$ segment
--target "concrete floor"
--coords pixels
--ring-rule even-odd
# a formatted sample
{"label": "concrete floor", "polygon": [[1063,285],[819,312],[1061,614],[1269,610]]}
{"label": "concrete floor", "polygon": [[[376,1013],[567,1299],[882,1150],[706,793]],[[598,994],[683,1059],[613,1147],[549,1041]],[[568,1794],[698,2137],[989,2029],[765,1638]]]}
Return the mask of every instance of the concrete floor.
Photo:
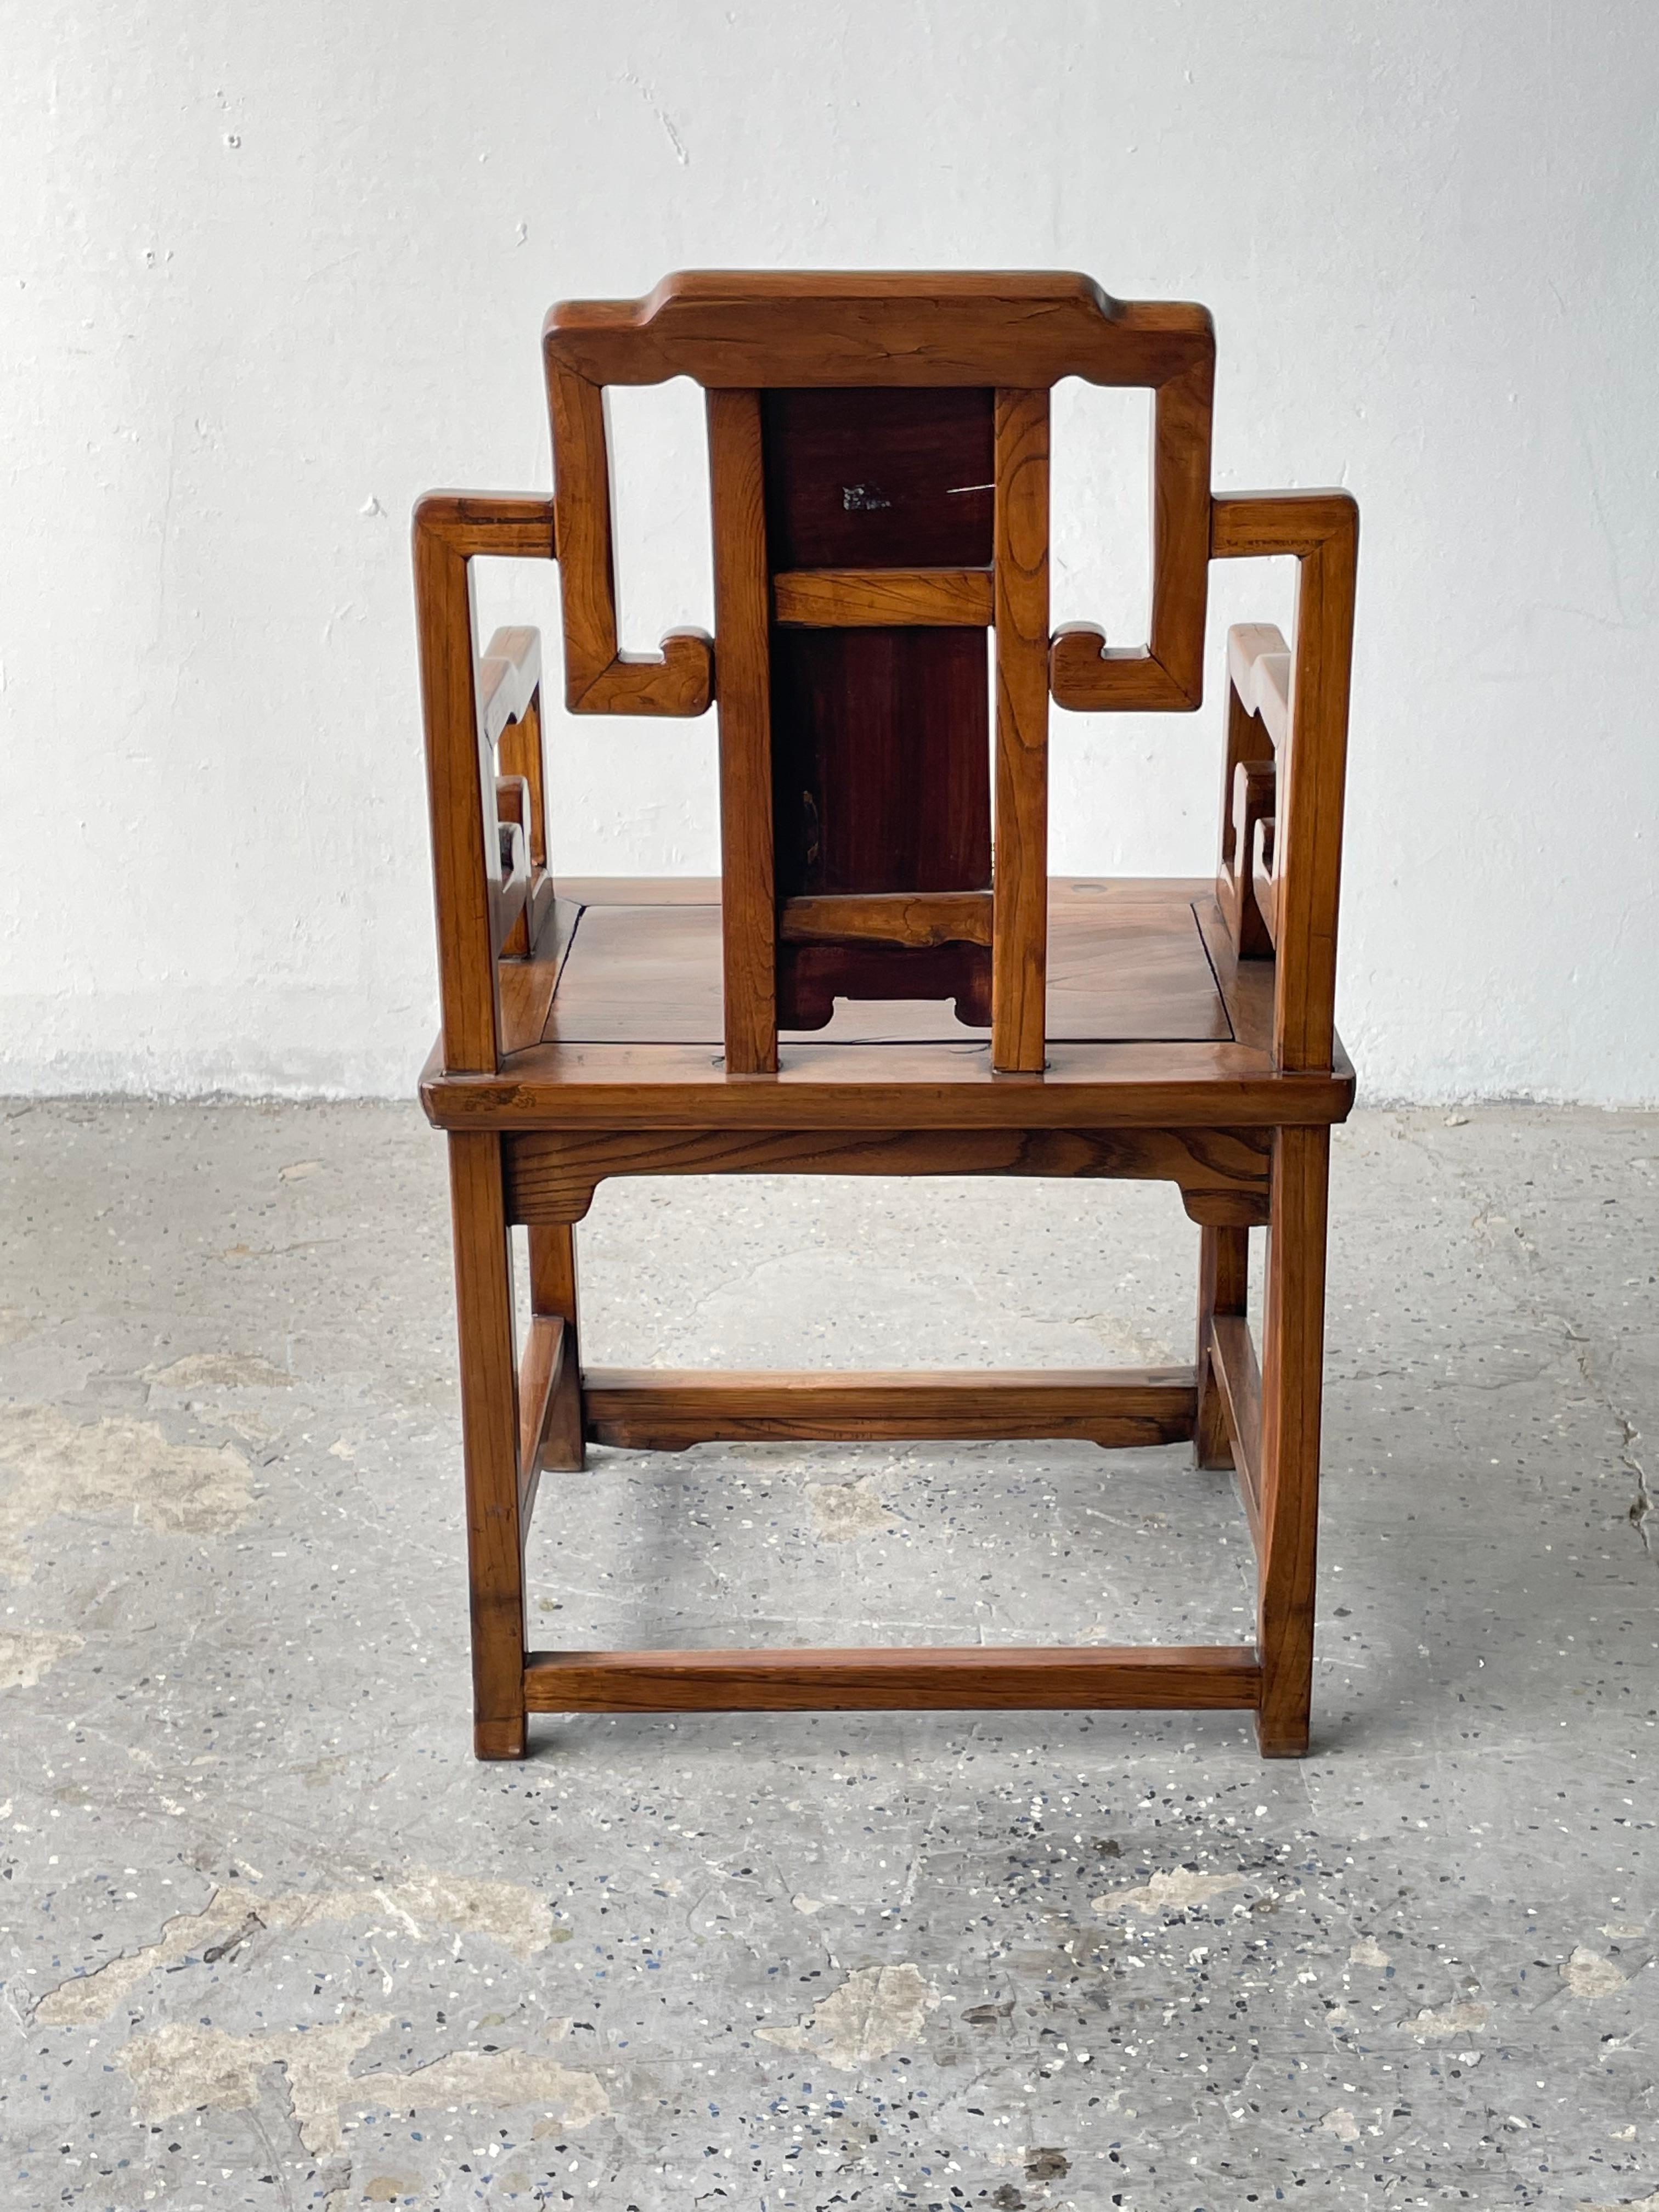
{"label": "concrete floor", "polygon": [[[411,1110],[76,1103],[12,1109],[0,1274],[0,2206],[14,2208],[473,2206],[994,2209],[1659,2205],[1654,1758],[1659,1678],[1659,1522],[1642,1469],[1659,1422],[1659,1121],[1567,1113],[1368,1114],[1338,1139],[1316,1741],[1306,1763],[1263,1766],[1237,1716],[878,1716],[542,1720],[523,1767],[471,1762],[442,1147]],[[708,1448],[678,1459],[597,1451],[585,1476],[545,1480],[532,1555],[539,1642],[1245,1637],[1249,1540],[1222,1477],[1192,1474],[1182,1450],[1126,1456],[1055,1447]],[[757,1182],[607,1185],[582,1235],[590,1358],[770,1364],[1080,1363],[1187,1357],[1197,1234],[1158,1187]]]}

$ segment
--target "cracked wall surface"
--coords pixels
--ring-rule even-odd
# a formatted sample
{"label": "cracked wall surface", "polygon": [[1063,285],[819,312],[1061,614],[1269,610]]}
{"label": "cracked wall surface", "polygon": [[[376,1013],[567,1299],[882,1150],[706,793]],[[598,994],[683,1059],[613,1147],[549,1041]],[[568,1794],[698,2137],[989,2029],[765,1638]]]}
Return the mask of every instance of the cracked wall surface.
{"label": "cracked wall surface", "polygon": [[[1659,2207],[1655,1746],[1659,1735],[1659,1565],[1648,1492],[1659,1402],[1659,1121],[1547,1111],[1362,1115],[1336,1139],[1315,1750],[1304,1763],[1263,1765],[1239,1716],[898,1714],[540,1720],[524,1767],[472,1763],[442,1149],[411,1109],[81,1105],[8,1110],[0,1283],[0,2190],[6,2212],[554,2206],[1222,2212],[1263,2205]],[[582,1476],[545,1475],[529,1556],[538,1644],[1241,1638],[1249,1633],[1252,1554],[1229,1486],[1171,1450],[1105,1455],[1085,1446],[757,1446],[660,1457],[597,1449]],[[1066,1365],[1182,1354],[1189,1340],[1197,1233],[1156,1187],[754,1180],[605,1185],[581,1234],[586,1356],[617,1364]]]}

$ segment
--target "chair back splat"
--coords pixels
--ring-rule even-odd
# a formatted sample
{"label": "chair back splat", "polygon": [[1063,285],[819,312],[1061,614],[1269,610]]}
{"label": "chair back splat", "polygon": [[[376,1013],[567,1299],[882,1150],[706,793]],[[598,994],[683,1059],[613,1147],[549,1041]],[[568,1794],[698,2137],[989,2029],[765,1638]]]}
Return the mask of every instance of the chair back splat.
{"label": "chair back splat", "polygon": [[[553,496],[431,494],[416,510],[416,559],[443,1023],[422,1097],[452,1146],[479,1755],[519,1755],[529,1710],[908,1705],[1210,1705],[1253,1709],[1264,1752],[1295,1754],[1308,1742],[1328,1131],[1353,1095],[1332,1018],[1358,514],[1346,493],[1211,494],[1214,332],[1201,307],[1115,301],[1078,274],[700,274],[672,276],[642,301],[566,302],[543,331],[554,455]],[[525,1650],[521,1548],[542,1473],[577,1468],[588,1442],[658,1449],[754,1437],[1085,1437],[1109,1446],[1193,1439],[1198,1465],[1232,1470],[1262,1565],[1254,1645],[1066,1650],[533,1654]],[[1194,1365],[1117,1373],[736,1376],[581,1366],[573,1231],[606,1175],[777,1171],[1150,1176],[1175,1182],[1201,1238]],[[1214,880],[1049,878],[1049,701],[1077,712],[1190,712],[1202,703],[1209,562],[1274,554],[1300,562],[1295,641],[1260,623],[1229,634],[1221,847]],[[558,561],[566,706],[574,713],[719,717],[720,879],[554,881],[558,779],[544,773],[538,636],[507,629],[476,651],[469,563],[486,553]],[[624,652],[617,631],[605,389],[686,376],[707,396],[716,634],[676,630],[653,655]],[[1050,635],[1049,391],[1066,377],[1153,393],[1151,635],[1126,647],[1085,623]],[[520,1354],[504,1230],[529,1227],[532,1322]],[[1270,1225],[1261,1358],[1245,1320],[1249,1229]]]}

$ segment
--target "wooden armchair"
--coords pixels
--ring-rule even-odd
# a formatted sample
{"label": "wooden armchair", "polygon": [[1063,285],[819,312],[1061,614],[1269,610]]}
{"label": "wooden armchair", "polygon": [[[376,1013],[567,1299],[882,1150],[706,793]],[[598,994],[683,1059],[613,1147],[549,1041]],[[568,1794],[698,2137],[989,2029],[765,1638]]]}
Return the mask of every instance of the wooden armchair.
{"label": "wooden armchair", "polygon": [[[1211,495],[1212,325],[1194,305],[1114,302],[1081,276],[690,274],[669,278],[643,301],[566,304],[545,325],[555,496],[432,494],[416,510],[415,550],[443,1021],[421,1097],[450,1143],[478,1756],[521,1756],[528,1711],[1128,1706],[1253,1710],[1264,1754],[1305,1751],[1310,1695],[1329,1126],[1348,1113],[1353,1080],[1332,1024],[1358,510],[1344,491]],[[1193,1440],[1199,1466],[1235,1468],[1261,1567],[1255,1643],[1233,1647],[526,1651],[522,1557],[539,1475],[580,1469],[585,1442],[677,1451],[705,1439],[1083,1437],[1111,1447]],[[582,1368],[573,1230],[605,1176],[781,1171],[1154,1177],[1176,1182],[1200,1237],[1195,1365],[1133,1371],[828,1375]],[[1215,882],[1048,879],[1048,708],[1190,711],[1200,705],[1209,562],[1273,554],[1300,561],[1295,644],[1261,625],[1231,632],[1220,863]],[[477,655],[468,563],[483,554],[559,562],[567,704],[574,712],[695,716],[718,705],[722,865],[720,881],[560,883],[549,877],[537,636],[505,629]],[[684,375],[707,388],[717,634],[673,633],[653,659],[619,650],[613,583],[604,387]],[[1048,390],[1065,376],[1155,392],[1152,638],[1127,650],[1083,627],[1049,635]],[[1249,1230],[1268,1228],[1261,1364],[1245,1317]],[[508,1228],[528,1224],[531,1334],[517,1353]]]}

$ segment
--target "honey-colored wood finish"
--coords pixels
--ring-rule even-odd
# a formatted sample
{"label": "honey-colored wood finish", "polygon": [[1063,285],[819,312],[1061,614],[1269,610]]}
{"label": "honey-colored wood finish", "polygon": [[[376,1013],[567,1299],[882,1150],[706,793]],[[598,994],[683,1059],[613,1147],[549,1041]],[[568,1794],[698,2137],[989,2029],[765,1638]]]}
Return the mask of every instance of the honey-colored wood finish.
{"label": "honey-colored wood finish", "polygon": [[520,1509],[520,1438],[500,1146],[486,1133],[451,1133],[449,1153],[465,1479],[467,1538],[471,1606],[475,1748],[480,1757],[522,1757],[526,1747],[522,1684],[525,1640]]}
{"label": "honey-colored wood finish", "polygon": [[896,625],[988,627],[994,616],[993,573],[988,569],[842,570],[825,569],[777,573],[773,582],[775,618],[781,624],[811,627],[884,627]]}
{"label": "honey-colored wood finish", "polygon": [[531,1711],[659,1711],[1037,1709],[1251,1710],[1258,1700],[1261,1668],[1247,1647],[1012,1647],[1003,1650],[902,1648],[833,1651],[791,1650],[532,1653],[526,1672],[526,1703]]}
{"label": "honey-colored wood finish", "polygon": [[1066,1130],[934,1127],[886,1130],[533,1132],[505,1139],[503,1154],[512,1218],[518,1222],[577,1222],[586,1215],[598,1182],[612,1175],[741,1173],[1024,1175],[1170,1181],[1178,1185],[1187,1212],[1196,1220],[1243,1226],[1265,1225],[1268,1214],[1270,1148],[1263,1133],[1246,1130]]}
{"label": "honey-colored wood finish", "polygon": [[1247,1310],[1249,1276],[1249,1237],[1246,1227],[1206,1227],[1200,1237],[1198,1325],[1195,1366],[1196,1401],[1194,1435],[1194,1465],[1201,1468],[1225,1468],[1232,1464],[1227,1410],[1223,1387],[1212,1360],[1212,1332],[1222,1319],[1242,1319]]}
{"label": "honey-colored wood finish", "polygon": [[780,902],[779,934],[785,941],[868,940],[923,946],[958,940],[989,945],[992,941],[992,898],[988,893],[969,891],[850,894],[792,897]]}
{"label": "honey-colored wood finish", "polygon": [[993,1066],[1001,1073],[1039,1073],[1046,1059],[1048,638],[1048,405],[1047,391],[1002,390],[996,400],[994,555],[996,641],[995,794],[993,951]]}
{"label": "honey-colored wood finish", "polygon": [[1192,1433],[1194,1385],[1192,1370],[1074,1371],[1059,1376],[1044,1370],[904,1374],[768,1371],[712,1375],[694,1370],[589,1370],[584,1382],[587,1426],[592,1441],[635,1449],[681,1450],[704,1441],[1077,1438],[1106,1447],[1152,1446],[1182,1440]]}
{"label": "honey-colored wood finish", "polygon": [[566,702],[569,711],[697,716],[708,708],[712,693],[712,650],[708,639],[690,630],[671,633],[656,658],[623,654],[618,643],[613,560],[607,432],[603,392],[548,356],[549,401],[555,430],[556,497],[565,649]]}
{"label": "honey-colored wood finish", "polygon": [[568,1224],[529,1224],[527,1234],[531,1305],[538,1324],[545,1320],[559,1325],[560,1357],[549,1378],[545,1411],[536,1446],[533,1471],[578,1472],[583,1468],[585,1435],[578,1328],[577,1269],[574,1231]]}
{"label": "honey-colored wood finish", "polygon": [[720,764],[722,851],[726,1065],[734,1076],[776,1071],[775,935],[769,723],[770,688],[765,522],[759,404],[756,393],[721,390],[708,394],[708,411],[714,504],[714,590],[720,661]]}
{"label": "honey-colored wood finish", "polygon": [[[1202,307],[1118,301],[1077,275],[701,274],[671,276],[644,301],[566,303],[544,330],[555,495],[434,493],[416,507],[414,550],[443,1020],[420,1096],[450,1146],[478,1756],[522,1756],[528,1712],[1109,1706],[1254,1711],[1264,1756],[1299,1755],[1310,1726],[1329,1127],[1349,1111],[1354,1081],[1332,1019],[1358,520],[1346,491],[1211,495],[1214,333]],[[1198,1468],[1233,1471],[1259,1562],[1254,1643],[1185,1648],[526,1652],[523,1544],[544,1480],[577,1474],[588,1448],[676,1452],[720,1441],[940,1438],[1156,1447],[1188,1440]],[[574,1226],[608,1176],[763,1173],[1135,1176],[1170,1182],[1200,1231],[1194,1366],[1152,1370],[740,1374],[582,1366]],[[1201,702],[1209,562],[1278,555],[1299,562],[1295,637],[1244,623],[1228,636],[1220,848],[1212,882],[1048,877],[1048,700],[1076,711],[1189,711]],[[567,702],[575,711],[718,716],[723,871],[719,881],[553,881],[560,786],[544,759],[540,639],[520,625],[477,647],[470,563],[497,556],[559,561]],[[682,375],[707,390],[717,637],[674,631],[654,658],[623,653],[617,635],[605,388]],[[1063,376],[1153,392],[1151,625],[1143,645],[1111,644],[1087,623],[1049,635],[1048,391]],[[1267,1231],[1261,1352],[1247,1320],[1251,1229]],[[515,1346],[511,1231],[528,1237],[530,1328]]]}
{"label": "honey-colored wood finish", "polygon": [[1259,1553],[1261,1547],[1261,1471],[1260,1461],[1261,1379],[1253,1341],[1243,1314],[1218,1312],[1212,1322],[1208,1342],[1208,1359],[1212,1385],[1218,1395],[1222,1430]]}

